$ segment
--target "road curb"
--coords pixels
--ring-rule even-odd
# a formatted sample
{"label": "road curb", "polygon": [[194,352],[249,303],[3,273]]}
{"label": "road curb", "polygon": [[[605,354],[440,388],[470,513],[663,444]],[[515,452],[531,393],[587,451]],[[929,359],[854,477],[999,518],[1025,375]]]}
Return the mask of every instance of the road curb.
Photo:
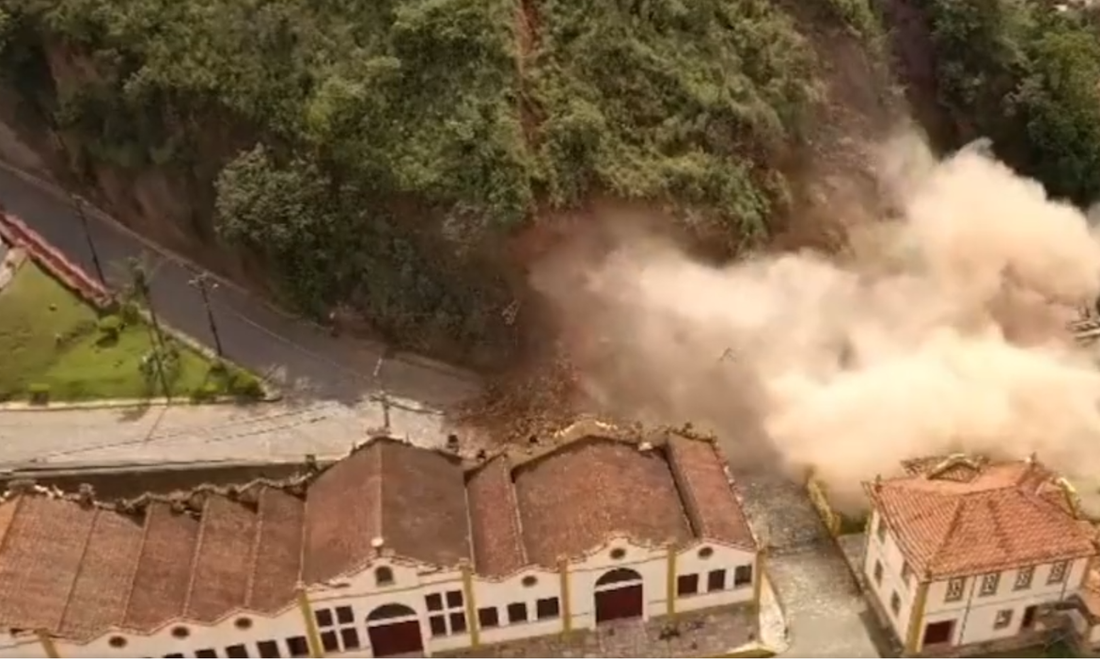
{"label": "road curb", "polygon": [[169,408],[189,407],[187,408],[220,407],[228,405],[243,407],[256,406],[281,400],[281,396],[245,401],[231,396],[221,396],[199,402],[192,402],[190,398],[183,396],[169,400],[163,397],[147,399],[123,399],[80,402],[60,402],[41,405],[23,402],[14,402],[0,403],[0,412],[27,413],[38,413],[83,410],[124,409]]}

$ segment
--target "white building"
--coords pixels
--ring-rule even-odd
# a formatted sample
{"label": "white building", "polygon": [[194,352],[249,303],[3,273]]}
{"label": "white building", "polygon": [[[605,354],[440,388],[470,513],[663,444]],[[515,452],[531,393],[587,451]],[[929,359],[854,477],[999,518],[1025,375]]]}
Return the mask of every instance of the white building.
{"label": "white building", "polygon": [[906,462],[907,475],[865,484],[872,508],[863,569],[871,599],[908,654],[953,654],[1032,643],[1051,630],[1052,611],[1076,599],[1097,550],[1093,526],[1077,517],[1075,501],[1069,485],[1033,460],[991,464],[960,456]]}
{"label": "white building", "polygon": [[0,510],[0,657],[248,657],[425,655],[590,627],[621,618],[646,618],[711,607],[752,604],[759,600],[757,547],[722,459],[712,441],[667,433],[642,441],[629,439],[613,428],[587,421],[558,434],[551,448],[535,453],[504,453],[469,466],[450,455],[383,438],[371,439],[345,459],[315,474],[285,482],[258,481],[239,488],[203,487],[171,498],[150,496],[117,505],[25,486],[5,495]]}

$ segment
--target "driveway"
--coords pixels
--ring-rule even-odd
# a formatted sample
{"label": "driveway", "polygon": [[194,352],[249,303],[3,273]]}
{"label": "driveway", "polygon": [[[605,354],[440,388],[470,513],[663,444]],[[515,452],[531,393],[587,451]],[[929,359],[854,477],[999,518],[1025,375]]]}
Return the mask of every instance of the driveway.
{"label": "driveway", "polygon": [[746,509],[759,535],[769,546],[770,554],[766,564],[770,580],[787,618],[790,645],[779,657],[882,657],[871,636],[879,632],[872,624],[871,612],[856,586],[841,551],[828,535],[800,485],[779,476],[750,473],[736,476],[743,490]]}
{"label": "driveway", "polygon": [[[221,285],[210,294],[221,340],[228,358],[281,383],[295,396],[354,404],[381,390],[429,407],[442,407],[472,395],[480,389],[475,375],[419,359],[391,358],[383,345],[334,338],[315,325],[278,312],[259,299],[230,286]],[[196,273],[191,266],[165,253],[151,254],[149,245],[96,212],[89,214],[90,232],[108,276],[112,276],[112,263],[123,263],[127,258],[150,254],[153,304],[158,314],[173,326],[209,346],[215,345],[199,291],[188,284]],[[96,272],[81,224],[68,198],[56,189],[34,184],[0,165],[0,202],[92,275]]]}

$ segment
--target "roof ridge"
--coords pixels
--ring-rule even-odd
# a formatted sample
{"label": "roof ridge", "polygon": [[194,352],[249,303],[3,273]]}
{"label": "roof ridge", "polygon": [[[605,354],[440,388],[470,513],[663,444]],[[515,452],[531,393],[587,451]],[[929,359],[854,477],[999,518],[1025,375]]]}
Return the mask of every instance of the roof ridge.
{"label": "roof ridge", "polygon": [[133,595],[137,584],[137,578],[142,558],[145,551],[149,533],[149,529],[154,511],[152,503],[144,508],[142,532],[142,535],[138,550],[135,554],[134,563],[130,581],[131,581],[122,611],[122,620],[119,626],[124,626],[129,617],[129,613],[132,602]]}
{"label": "roof ridge", "polygon": [[185,618],[190,618],[190,609],[197,577],[199,560],[205,539],[207,525],[211,516],[208,513],[213,497],[207,496],[203,501],[200,517],[198,533],[194,545],[190,565],[187,589],[179,616]]}
{"label": "roof ridge", "polygon": [[530,564],[530,559],[523,533],[522,512],[519,503],[514,481],[512,477],[512,467],[509,459],[506,455],[502,457],[506,463],[504,473],[506,484],[505,496],[508,497],[508,508],[511,512],[509,519],[510,524],[514,530],[522,565],[526,566]]}
{"label": "roof ridge", "polygon": [[102,510],[97,507],[92,507],[93,518],[84,541],[79,560],[70,586],[55,629],[59,631],[63,628],[65,620],[75,592],[77,583],[85,565],[88,549]]}
{"label": "roof ridge", "polygon": [[264,486],[258,486],[262,488],[257,498],[256,521],[255,535],[250,549],[251,561],[251,567],[245,588],[244,599],[244,608],[251,608],[259,560],[260,548],[265,518],[263,504],[264,499],[269,492],[268,488]]}
{"label": "roof ridge", "polygon": [[[681,510],[684,514],[689,526],[694,532],[695,537],[702,539],[706,536],[700,508],[694,492],[684,484],[685,478],[683,471],[683,466],[673,446],[674,437],[667,437],[665,444],[665,461],[670,471],[675,488],[677,492]],[[691,441],[689,438],[679,437]]]}
{"label": "roof ridge", "polygon": [[[384,474],[384,444],[379,442],[376,446],[376,457],[374,461],[376,468],[376,484],[377,495],[374,503],[376,512],[377,526],[377,537],[384,545],[385,541],[384,513],[385,507],[383,502]],[[371,545],[372,549],[377,550],[374,546],[375,537],[367,538],[367,542]]]}
{"label": "roof ridge", "polygon": [[[953,509],[951,519],[936,543],[936,549],[926,562],[926,571],[930,571],[932,567],[938,564],[947,545],[948,540],[959,525],[962,515],[963,503],[961,499],[957,497],[948,497]],[[938,493],[930,493],[936,496],[942,496]]]}
{"label": "roof ridge", "polygon": [[[985,497],[983,502],[989,510],[989,517],[994,528],[994,534],[997,535],[1002,547],[1012,544],[1012,537],[1007,532],[1000,518],[1001,508],[998,504],[997,500],[991,497]],[[1007,555],[1014,552],[1006,549]]]}

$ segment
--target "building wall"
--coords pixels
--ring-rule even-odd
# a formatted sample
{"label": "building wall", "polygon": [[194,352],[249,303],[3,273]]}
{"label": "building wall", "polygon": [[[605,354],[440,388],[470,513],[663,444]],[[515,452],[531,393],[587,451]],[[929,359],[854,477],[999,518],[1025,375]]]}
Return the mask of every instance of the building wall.
{"label": "building wall", "polygon": [[[863,568],[869,591],[878,601],[889,620],[892,629],[901,643],[906,641],[917,588],[916,579],[912,574],[903,579],[904,567],[906,563],[892,534],[877,511],[872,511]],[[898,599],[898,605],[896,613],[893,603],[895,593]],[[877,568],[881,564],[881,579],[876,576]]]}
{"label": "building wall", "polygon": [[[497,625],[478,629],[479,642],[484,645],[563,632],[567,613],[572,630],[595,627],[596,582],[611,571],[622,567],[639,575],[643,593],[643,618],[669,614],[670,550],[636,545],[617,537],[585,558],[568,564],[566,592],[560,572],[543,568],[530,568],[500,580],[490,580],[455,569],[444,570],[386,558],[379,559],[361,573],[311,587],[307,593],[311,616],[326,656],[372,656],[368,617],[380,607],[396,605],[410,610],[406,619],[418,621],[425,652],[431,654],[471,646],[482,609],[496,609]],[[261,641],[275,642],[280,656],[291,657],[295,646],[300,657],[310,634],[302,608],[295,602],[279,615],[270,617],[247,613],[231,615],[214,626],[170,623],[148,635],[108,634],[85,645],[57,640],[58,651],[62,657],[163,657],[168,654],[194,658],[199,651],[212,651],[216,657],[241,656],[242,649],[250,657],[265,656]],[[672,585],[676,612],[752,602],[759,571],[755,553],[714,544],[701,544],[680,549],[675,557]],[[36,638],[10,652],[0,644],[0,656],[45,656]],[[677,578],[696,576],[696,592],[676,598]],[[509,613],[521,604],[525,616],[512,622]],[[750,567],[739,575],[743,583],[735,584],[738,567]]]}
{"label": "building wall", "polygon": [[[980,595],[980,587],[983,575],[968,577],[965,582],[963,599],[953,602],[946,601],[949,581],[938,581],[929,585],[921,634],[928,624],[949,620],[954,621],[952,643],[962,645],[1009,638],[1020,633],[1022,621],[1026,608],[1068,599],[1078,591],[1088,564],[1088,559],[1079,559],[1069,564],[1064,581],[1052,584],[1048,583],[1053,564],[1036,565],[1030,588],[1015,589],[1018,570],[1008,570],[1001,573],[996,591],[990,595]],[[1008,625],[998,629],[995,624],[999,612],[1011,611]]]}
{"label": "building wall", "polygon": [[[85,645],[81,645],[59,640],[55,641],[59,654],[64,657],[162,657],[171,653],[193,658],[199,650],[214,650],[220,658],[228,655],[227,648],[243,644],[251,657],[262,656],[256,644],[261,641],[274,641],[278,645],[281,656],[289,656],[287,639],[296,637],[305,641],[306,635],[305,621],[299,608],[295,603],[279,614],[269,617],[252,614],[231,615],[217,625],[209,626],[194,624],[169,624],[147,635],[125,634],[106,634]],[[125,639],[125,646],[114,645],[111,640],[117,637]],[[240,628],[245,624],[242,620],[248,620],[248,629]]]}
{"label": "building wall", "polygon": [[0,632],[0,657],[25,658],[38,658],[47,656],[44,647],[34,634],[20,634],[18,638],[14,637],[6,631]]}

